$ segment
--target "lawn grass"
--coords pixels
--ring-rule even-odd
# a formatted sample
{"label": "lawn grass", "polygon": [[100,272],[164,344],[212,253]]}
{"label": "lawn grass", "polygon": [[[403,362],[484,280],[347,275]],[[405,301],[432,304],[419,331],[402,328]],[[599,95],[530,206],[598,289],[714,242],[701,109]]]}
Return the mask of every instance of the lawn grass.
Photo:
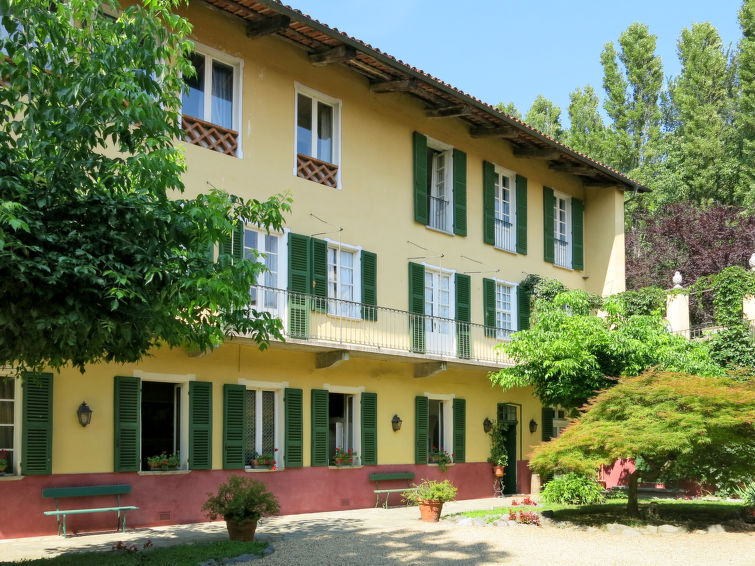
{"label": "lawn grass", "polygon": [[211,559],[219,559],[247,554],[261,555],[268,543],[257,542],[215,541],[213,542],[167,546],[134,552],[114,551],[90,552],[70,552],[56,557],[17,562],[0,562],[0,566],[15,564],[22,564],[26,566],[101,566],[105,563],[109,566],[139,566],[143,565],[166,566],[196,566],[201,562]]}
{"label": "lawn grass", "polygon": [[[546,510],[553,511],[553,521],[565,521],[584,526],[601,526],[612,523],[618,523],[633,526],[670,524],[691,530],[740,518],[742,505],[736,502],[718,501],[657,499],[657,500],[641,500],[640,505],[640,517],[629,517],[626,511],[626,499],[608,500],[604,504],[578,506],[543,503],[537,506],[509,506],[483,511],[474,511],[462,513],[463,517],[483,517],[489,523],[512,512],[531,511],[541,513]],[[647,514],[652,502],[657,511],[655,515]]]}

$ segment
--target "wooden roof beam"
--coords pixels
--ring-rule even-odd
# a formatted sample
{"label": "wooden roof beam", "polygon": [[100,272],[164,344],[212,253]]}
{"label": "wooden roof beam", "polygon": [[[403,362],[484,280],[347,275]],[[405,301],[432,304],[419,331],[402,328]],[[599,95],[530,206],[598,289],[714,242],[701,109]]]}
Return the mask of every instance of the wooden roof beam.
{"label": "wooden roof beam", "polygon": [[256,38],[273,34],[283,30],[289,27],[290,21],[290,17],[280,14],[275,15],[261,20],[248,21],[246,27],[246,36],[250,38]]}
{"label": "wooden roof beam", "polygon": [[513,153],[515,157],[524,158],[538,159],[553,160],[558,158],[561,154],[560,150],[548,148],[542,148],[531,146],[525,146],[523,147],[514,147]]}
{"label": "wooden roof beam", "polygon": [[410,93],[422,95],[426,94],[424,90],[419,85],[417,81],[413,79],[399,79],[401,80],[382,81],[371,84],[370,88],[371,92],[378,94],[389,93]]}
{"label": "wooden roof beam", "polygon": [[619,182],[604,178],[597,179],[597,178],[582,177],[583,186],[587,187],[606,188],[619,186],[621,185]]}
{"label": "wooden roof beam", "polygon": [[474,138],[488,138],[493,137],[507,139],[518,139],[519,134],[519,130],[512,126],[500,126],[496,127],[476,127],[470,129],[470,136]]}
{"label": "wooden roof beam", "polygon": [[426,108],[425,112],[427,118],[438,118],[457,117],[471,115],[474,109],[471,105],[465,104],[459,104],[461,105],[442,106],[440,107]]}
{"label": "wooden roof beam", "polygon": [[581,175],[591,177],[600,175],[600,173],[587,165],[561,161],[551,161],[548,165],[549,169],[559,172],[570,174]]}
{"label": "wooden roof beam", "polygon": [[330,64],[347,62],[357,58],[357,50],[353,47],[344,45],[340,45],[327,50],[308,54],[310,62],[311,63],[316,66],[326,66]]}

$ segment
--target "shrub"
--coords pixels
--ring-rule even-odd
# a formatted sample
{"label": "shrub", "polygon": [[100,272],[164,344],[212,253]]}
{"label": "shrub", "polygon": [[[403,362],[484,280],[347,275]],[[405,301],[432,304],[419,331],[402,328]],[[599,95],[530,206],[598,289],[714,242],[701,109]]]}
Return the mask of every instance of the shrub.
{"label": "shrub", "polygon": [[736,494],[742,501],[746,506],[755,506],[755,481],[752,481],[747,485],[742,488],[736,489]]}
{"label": "shrub", "polygon": [[542,499],[550,503],[573,504],[581,505],[584,504],[593,504],[602,502],[604,497],[602,491],[602,487],[592,478],[574,473],[570,473],[559,477],[548,482],[541,494]]}
{"label": "shrub", "polygon": [[417,504],[419,500],[434,500],[443,502],[452,501],[456,498],[457,488],[448,480],[440,482],[429,480],[422,480],[420,484],[412,484],[418,489],[411,491],[404,492],[404,500]]}
{"label": "shrub", "polygon": [[219,485],[217,494],[208,493],[208,498],[202,509],[212,521],[221,515],[225,520],[242,521],[250,519],[258,519],[262,516],[276,514],[279,510],[279,505],[276,496],[267,490],[264,484],[260,481],[249,478],[243,478],[239,476],[231,476],[228,481]]}

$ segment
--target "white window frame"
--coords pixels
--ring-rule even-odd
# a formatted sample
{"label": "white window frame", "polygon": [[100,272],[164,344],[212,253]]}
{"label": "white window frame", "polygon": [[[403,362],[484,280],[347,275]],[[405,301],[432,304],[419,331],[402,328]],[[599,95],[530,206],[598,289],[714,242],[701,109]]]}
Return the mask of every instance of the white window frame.
{"label": "white window frame", "polygon": [[[336,175],[337,189],[342,189],[341,176],[342,171],[341,140],[341,121],[342,101],[338,99],[294,81],[294,113],[293,126],[294,130],[293,163],[293,176],[298,177],[297,165],[298,143],[298,107],[299,93],[312,99],[313,109],[312,138],[311,143],[312,151],[316,154],[317,138],[316,102],[322,102],[333,107],[333,139],[332,156],[334,160],[332,164],[338,167]],[[315,155],[309,155],[316,159],[321,159]]]}
{"label": "white window frame", "polygon": [[7,476],[21,477],[20,474],[21,468],[20,468],[22,453],[22,416],[21,414],[23,406],[22,399],[23,389],[20,378],[16,377],[6,370],[0,370],[0,377],[12,379],[14,384],[13,413],[13,422],[11,426],[13,426],[13,447],[12,454],[13,466],[9,468],[5,472]]}
{"label": "white window frame", "polygon": [[[450,455],[454,454],[453,437],[454,426],[453,421],[453,401],[455,398],[455,394],[441,394],[425,392],[424,395],[429,401],[433,400],[442,402],[443,420],[443,436],[446,441],[445,446],[439,446],[436,448],[445,450]],[[432,447],[431,443],[428,447],[428,457]],[[430,439],[428,435],[428,443]]]}
{"label": "white window frame", "polygon": [[[554,225],[553,229],[554,241],[554,265],[560,267],[570,269],[572,268],[572,246],[573,242],[572,229],[571,196],[554,190]],[[559,257],[558,248],[556,225],[560,222],[558,218],[559,201],[564,201],[566,217],[565,228],[565,236],[566,242],[565,251],[566,261],[562,263],[557,261]]]}
{"label": "white window frame", "polygon": [[[254,306],[255,310],[262,312],[269,312],[284,320],[287,309],[285,307],[288,276],[288,237],[289,229],[286,228],[281,231],[272,231],[268,232],[252,224],[247,224],[244,231],[249,230],[257,232],[258,243],[268,235],[278,237],[278,259],[277,282],[275,288],[280,292],[275,292],[277,300],[275,308],[267,307],[263,304]],[[265,252],[260,252],[258,248],[258,260],[264,261],[264,256]],[[246,251],[246,233],[241,247]],[[262,290],[257,290],[258,296],[266,292]]]}
{"label": "white window frame", "polygon": [[[281,470],[285,468],[284,415],[285,415],[284,396],[285,389],[289,387],[289,382],[274,382],[251,380],[243,378],[238,378],[238,384],[245,386],[246,390],[255,390],[261,405],[261,391],[273,391],[275,396],[274,404],[275,408],[274,427],[275,425],[274,440],[274,448],[279,449],[275,458],[277,469]],[[262,411],[256,411],[255,436],[256,434],[255,444],[261,448],[262,434]],[[256,471],[249,468],[246,471]]]}
{"label": "white window frame", "polygon": [[232,129],[237,132],[237,146],[236,157],[243,158],[241,123],[242,110],[241,108],[243,91],[242,80],[244,63],[243,59],[231,56],[221,51],[194,41],[194,53],[205,56],[204,103],[203,120],[210,123],[216,123],[210,120],[212,103],[212,60],[216,60],[233,68],[233,80]]}
{"label": "white window frame", "polygon": [[499,198],[499,194],[502,196],[503,189],[501,179],[505,177],[509,182],[509,220],[510,224],[509,229],[508,246],[504,245],[505,238],[503,236],[504,227],[502,227],[500,239],[499,234],[498,224],[501,219],[494,211],[495,237],[495,247],[505,251],[516,253],[517,220],[516,213],[516,173],[513,171],[494,164],[494,172],[498,186],[494,195],[494,203],[501,210],[503,202],[502,198]]}
{"label": "white window frame", "polygon": [[[518,307],[517,296],[518,284],[510,281],[494,278],[496,295],[494,308],[496,317],[496,334],[498,339],[508,339],[510,335],[518,331]],[[511,289],[511,301],[510,299],[511,309],[510,313],[511,321],[511,327],[508,334],[501,331],[506,330],[498,326],[498,315],[499,311],[498,306],[497,295],[499,286],[503,287],[507,287]]]}
{"label": "white window frame", "polygon": [[[361,319],[361,310],[360,306],[362,298],[361,295],[361,246],[352,246],[326,238],[328,253],[327,261],[328,267],[328,314],[348,318]],[[352,253],[354,255],[353,270],[353,297],[351,301],[355,305],[349,305],[340,301],[346,301],[339,296],[331,296],[331,284],[330,275],[331,271],[330,254],[331,249],[336,251],[337,266],[336,275],[336,288],[340,296],[341,262],[340,252]]]}
{"label": "white window frame", "polygon": [[453,146],[427,136],[427,145],[428,151],[432,150],[445,154],[445,159],[444,184],[447,197],[447,208],[445,218],[445,229],[437,225],[433,225],[433,219],[438,217],[433,212],[433,203],[432,198],[439,198],[437,195],[437,183],[434,166],[426,172],[430,181],[430,189],[428,192],[429,203],[428,210],[428,228],[449,234],[453,234],[454,206],[453,181]]}
{"label": "white window frame", "polygon": [[[188,470],[190,444],[189,443],[189,382],[196,381],[196,374],[175,374],[147,372],[142,370],[134,370],[133,376],[140,378],[141,382],[154,382],[169,383],[180,386],[181,405],[180,424],[180,470]],[[139,412],[139,426],[141,430],[142,405],[140,401]],[[143,449],[143,444],[140,437],[140,449]],[[141,467],[141,460],[144,454],[140,454],[140,469]]]}
{"label": "white window frame", "polygon": [[[353,409],[354,415],[352,421],[353,430],[351,432],[351,436],[353,440],[354,451],[357,455],[353,463],[354,466],[360,466],[362,461],[361,446],[361,394],[365,392],[365,386],[354,387],[334,385],[330,384],[324,384],[322,388],[330,393],[348,395],[352,396],[353,400]],[[330,450],[330,438],[328,434],[328,454]]]}

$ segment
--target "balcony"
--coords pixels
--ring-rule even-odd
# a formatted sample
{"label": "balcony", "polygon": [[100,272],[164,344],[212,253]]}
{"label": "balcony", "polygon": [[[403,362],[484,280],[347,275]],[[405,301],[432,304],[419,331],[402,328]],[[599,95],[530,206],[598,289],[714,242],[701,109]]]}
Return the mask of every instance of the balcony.
{"label": "balcony", "polygon": [[413,359],[417,362],[427,361],[446,362],[485,367],[494,369],[514,365],[495,345],[510,338],[511,331],[439,317],[416,314],[401,310],[303,294],[258,285],[251,290],[252,305],[256,310],[269,312],[283,321],[285,343],[310,346],[317,350],[344,350],[361,352],[367,355],[393,356]]}

